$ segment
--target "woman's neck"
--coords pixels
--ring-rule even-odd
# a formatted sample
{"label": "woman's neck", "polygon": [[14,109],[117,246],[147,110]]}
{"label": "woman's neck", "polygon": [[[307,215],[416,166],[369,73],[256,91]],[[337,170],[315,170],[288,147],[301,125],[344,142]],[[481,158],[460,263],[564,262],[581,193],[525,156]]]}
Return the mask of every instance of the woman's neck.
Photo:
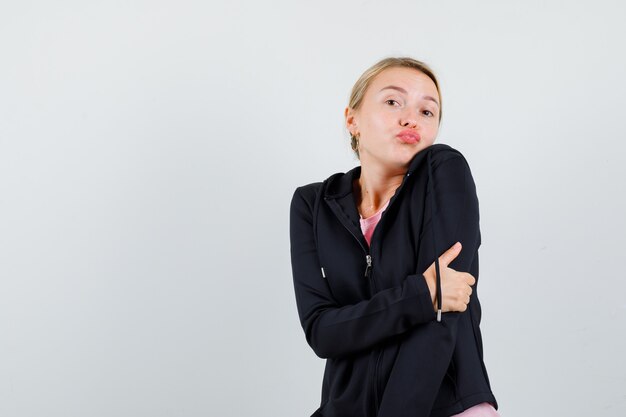
{"label": "woman's neck", "polygon": [[376,213],[383,206],[388,202],[402,182],[405,174],[404,172],[398,172],[392,173],[361,165],[361,170],[360,177],[355,180],[353,186],[355,194],[355,198],[359,211],[364,218]]}

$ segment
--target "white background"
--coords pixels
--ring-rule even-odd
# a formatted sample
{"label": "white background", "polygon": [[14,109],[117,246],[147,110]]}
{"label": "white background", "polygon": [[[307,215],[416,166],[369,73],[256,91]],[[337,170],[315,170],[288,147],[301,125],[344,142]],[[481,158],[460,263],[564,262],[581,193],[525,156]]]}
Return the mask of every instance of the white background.
{"label": "white background", "polygon": [[296,187],[357,166],[341,116],[353,83],[366,68],[386,56],[408,55],[429,63],[441,80],[443,97],[443,122],[437,142],[451,145],[465,154],[474,174],[481,210],[480,289],[485,360],[502,416],[626,416],[626,308],[623,264],[624,214],[626,73],[624,7],[620,1],[432,2],[380,1],[123,1],[98,2],[1,1],[0,9],[0,416],[64,416],[309,416],[319,405],[323,363],[308,346],[297,318],[290,263],[288,230],[289,202]]}

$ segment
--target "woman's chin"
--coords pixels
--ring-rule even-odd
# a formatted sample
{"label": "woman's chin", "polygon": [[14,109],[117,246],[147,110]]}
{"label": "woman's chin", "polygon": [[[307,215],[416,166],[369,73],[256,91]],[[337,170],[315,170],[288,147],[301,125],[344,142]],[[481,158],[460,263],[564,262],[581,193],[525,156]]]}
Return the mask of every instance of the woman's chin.
{"label": "woman's chin", "polygon": [[423,149],[423,147],[417,144],[410,147],[405,147],[397,152],[395,154],[393,159],[397,161],[400,165],[408,165],[415,155]]}
{"label": "woman's chin", "polygon": [[361,154],[361,164],[369,165],[373,164],[378,165],[383,165],[394,171],[399,170],[406,170],[417,153],[426,148],[418,143],[418,144],[409,145],[405,144],[403,146],[395,147],[388,153],[384,155],[375,156],[370,154],[367,156]]}

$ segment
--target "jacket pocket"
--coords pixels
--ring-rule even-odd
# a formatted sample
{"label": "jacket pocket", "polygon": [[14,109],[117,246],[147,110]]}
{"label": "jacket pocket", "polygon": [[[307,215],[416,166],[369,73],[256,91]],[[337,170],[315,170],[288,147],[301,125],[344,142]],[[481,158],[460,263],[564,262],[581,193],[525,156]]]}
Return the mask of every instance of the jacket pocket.
{"label": "jacket pocket", "polygon": [[454,399],[456,400],[458,397],[457,381],[458,379],[456,366],[454,356],[453,356],[451,360],[450,365],[447,371],[445,376],[449,381],[451,385],[453,388]]}
{"label": "jacket pocket", "polygon": [[453,357],[445,374],[438,392],[437,397],[433,406],[433,410],[445,408],[449,407],[458,401],[458,394],[457,381],[458,381],[456,365]]}

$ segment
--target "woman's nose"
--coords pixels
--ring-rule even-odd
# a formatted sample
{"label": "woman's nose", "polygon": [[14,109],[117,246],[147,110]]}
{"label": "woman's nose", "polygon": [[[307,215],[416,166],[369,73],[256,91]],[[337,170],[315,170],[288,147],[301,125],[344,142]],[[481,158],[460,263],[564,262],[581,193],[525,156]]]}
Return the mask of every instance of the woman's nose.
{"label": "woman's nose", "polygon": [[417,117],[416,113],[412,110],[409,110],[405,111],[401,118],[400,122],[403,127],[408,127],[412,128],[416,126],[417,124]]}

